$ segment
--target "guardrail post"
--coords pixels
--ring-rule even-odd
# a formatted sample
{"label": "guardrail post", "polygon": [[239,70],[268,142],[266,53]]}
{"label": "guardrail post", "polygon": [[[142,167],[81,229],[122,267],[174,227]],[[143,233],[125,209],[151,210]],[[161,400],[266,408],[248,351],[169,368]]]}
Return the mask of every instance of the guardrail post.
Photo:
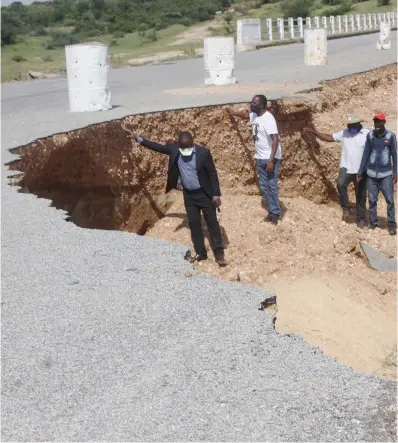
{"label": "guardrail post", "polygon": [[338,34],[341,34],[342,32],[342,18],[341,16],[337,16],[337,29]]}
{"label": "guardrail post", "polygon": [[300,17],[297,19],[299,31],[299,37],[302,38],[303,38],[304,34],[303,29],[303,19],[304,18]]}
{"label": "guardrail post", "polygon": [[350,19],[351,27],[352,32],[355,32],[355,22],[354,15],[350,15]]}
{"label": "guardrail post", "polygon": [[372,29],[372,18],[371,14],[367,14],[367,20],[368,28],[371,29]]}
{"label": "guardrail post", "polygon": [[327,32],[328,29],[327,22],[327,18],[326,16],[322,16],[322,27],[326,29]]}
{"label": "guardrail post", "polygon": [[290,36],[291,39],[294,39],[295,37],[294,23],[293,18],[288,18],[288,24]]}
{"label": "guardrail post", "polygon": [[349,29],[348,22],[348,16],[346,15],[343,16],[344,22],[344,32],[348,33]]}
{"label": "guardrail post", "polygon": [[363,29],[366,30],[368,29],[367,22],[367,16],[364,14],[363,13],[361,18],[363,23]]}
{"label": "guardrail post", "polygon": [[330,26],[331,34],[335,34],[335,18],[334,16],[330,16],[329,20],[330,22]]}
{"label": "guardrail post", "polygon": [[277,21],[278,28],[279,34],[279,38],[280,40],[284,40],[284,19],[282,18],[278,18]]}
{"label": "guardrail post", "polygon": [[320,26],[320,20],[319,16],[315,16],[314,19],[314,24],[315,28],[319,28]]}
{"label": "guardrail post", "polygon": [[266,24],[268,36],[269,41],[273,41],[273,35],[272,20],[271,18],[267,18],[266,20]]}
{"label": "guardrail post", "polygon": [[309,29],[311,29],[312,25],[311,27],[311,17],[306,17],[306,27]]}
{"label": "guardrail post", "polygon": [[361,15],[357,14],[355,18],[356,18],[356,26],[358,31],[362,30],[361,29]]}

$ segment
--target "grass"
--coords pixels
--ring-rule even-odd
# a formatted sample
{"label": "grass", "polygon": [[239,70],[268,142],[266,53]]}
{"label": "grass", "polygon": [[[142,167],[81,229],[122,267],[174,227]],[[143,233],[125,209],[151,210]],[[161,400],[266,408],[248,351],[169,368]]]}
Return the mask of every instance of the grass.
{"label": "grass", "polygon": [[[2,50],[2,64],[1,69],[2,77],[2,81],[19,80],[27,78],[28,71],[49,72],[65,71],[65,52],[63,48],[51,50],[45,49],[42,45],[51,38],[49,37],[30,37],[26,36],[19,39],[18,43],[9,46],[5,46]],[[126,34],[120,38],[116,38],[112,35],[105,35],[98,37],[86,39],[89,41],[95,41],[109,44],[109,52],[113,66],[125,65],[129,64],[129,60],[168,51],[180,51],[189,55],[198,45],[193,42],[188,42],[185,44],[173,46],[168,46],[168,44],[174,41],[176,36],[180,35],[187,28],[181,25],[176,25],[157,32],[157,40],[152,42],[141,36],[136,33]]]}
{"label": "grass", "polygon": [[[131,64],[137,64],[134,59],[152,56],[156,54],[173,51],[174,55],[170,54],[170,58],[176,58],[176,50],[186,57],[193,56],[196,50],[203,45],[201,40],[188,41],[184,44],[169,46],[179,36],[189,28],[180,25],[175,25],[157,32],[157,41],[150,41],[136,33],[126,34],[122,37],[109,35],[87,39],[87,41],[97,41],[109,44],[109,51],[113,66],[119,66]],[[51,37],[36,37],[26,36],[20,38],[17,44],[2,48],[2,62],[1,67],[2,81],[26,79],[28,71],[49,72],[65,71],[65,54],[63,49],[46,50],[43,45]],[[264,4],[260,8],[249,10],[239,18],[275,18],[283,16],[279,3]],[[364,2],[355,3],[352,10],[347,14],[358,14],[393,11],[397,9],[395,2],[385,7],[377,7],[377,0],[369,0]],[[236,36],[236,19],[229,25],[229,29],[224,25],[209,24],[208,28],[211,29],[211,34],[215,36]],[[323,11],[332,7],[321,4],[321,0],[317,0],[311,13],[312,16],[322,16]],[[63,27],[64,31],[73,29]]]}
{"label": "grass", "polygon": [[[397,5],[394,0],[390,5],[379,7],[377,4],[377,0],[369,0],[362,2],[353,4],[353,9],[346,14],[359,14],[380,12],[380,13],[393,11],[397,11]],[[280,3],[263,4],[259,9],[252,9],[248,14],[248,18],[258,18],[262,19],[267,18],[274,18],[283,17],[283,13],[280,7]],[[333,6],[325,5],[319,0],[314,4],[314,6],[311,11],[311,16],[322,16],[324,11],[333,9]]]}

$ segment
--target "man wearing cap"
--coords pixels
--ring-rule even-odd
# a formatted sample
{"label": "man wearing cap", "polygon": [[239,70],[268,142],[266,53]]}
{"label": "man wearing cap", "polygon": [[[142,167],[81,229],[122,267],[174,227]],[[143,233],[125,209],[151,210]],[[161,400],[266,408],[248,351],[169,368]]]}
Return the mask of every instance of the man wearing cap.
{"label": "man wearing cap", "polygon": [[350,214],[350,210],[348,192],[348,187],[350,183],[354,183],[356,199],[356,210],[358,226],[365,227],[366,193],[366,174],[362,175],[361,180],[357,182],[357,176],[361,162],[369,129],[363,128],[360,118],[356,115],[352,115],[347,117],[347,128],[333,134],[321,133],[314,128],[304,127],[303,132],[314,134],[319,139],[326,142],[342,142],[342,148],[339,173],[337,181],[337,186],[340,202],[343,212],[343,220],[347,220]]}
{"label": "man wearing cap", "polygon": [[219,266],[227,266],[224,256],[224,251],[221,232],[216,213],[221,204],[221,194],[217,172],[212,156],[209,150],[194,143],[192,135],[185,131],[180,133],[178,142],[171,140],[165,145],[147,140],[127,130],[138,143],[149,149],[169,156],[168,175],[166,193],[175,188],[183,190],[184,200],[195,253],[192,257],[189,250],[185,257],[194,263],[208,259],[201,223],[201,213],[202,211],[211,238],[215,259]]}
{"label": "man wearing cap", "polygon": [[377,204],[379,191],[383,194],[387,204],[387,215],[388,231],[390,235],[396,235],[396,227],[394,197],[394,185],[397,181],[397,145],[396,136],[392,131],[385,129],[386,117],[384,113],[376,113],[374,116],[374,129],[367,136],[364,152],[357,179],[360,182],[365,172],[368,177],[369,214],[370,228],[373,229],[379,226],[377,215]]}

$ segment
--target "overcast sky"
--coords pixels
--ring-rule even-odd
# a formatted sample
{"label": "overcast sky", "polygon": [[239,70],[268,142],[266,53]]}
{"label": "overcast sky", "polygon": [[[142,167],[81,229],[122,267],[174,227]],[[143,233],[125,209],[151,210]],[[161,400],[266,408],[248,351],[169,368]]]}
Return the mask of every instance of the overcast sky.
{"label": "overcast sky", "polygon": [[[1,6],[6,6],[10,5],[13,1],[16,1],[14,0],[1,0]],[[24,4],[29,4],[33,2],[35,0],[19,0]],[[44,0],[39,0],[42,1],[46,1]]]}

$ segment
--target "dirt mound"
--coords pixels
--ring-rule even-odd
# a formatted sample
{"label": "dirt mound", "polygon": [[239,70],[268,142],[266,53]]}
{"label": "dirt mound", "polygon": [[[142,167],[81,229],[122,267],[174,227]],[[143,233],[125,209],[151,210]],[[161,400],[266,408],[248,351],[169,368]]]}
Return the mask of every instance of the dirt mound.
{"label": "dirt mound", "polygon": [[[199,268],[224,279],[239,281],[275,290],[278,295],[277,331],[302,333],[305,338],[353,367],[388,377],[395,377],[393,352],[396,344],[396,275],[379,273],[369,268],[359,246],[360,240],[370,244],[391,257],[396,257],[396,241],[383,230],[359,231],[353,223],[342,223],[335,186],[339,164],[340,150],[338,144],[319,144],[311,135],[301,133],[302,127],[314,124],[323,132],[335,132],[345,127],[344,114],[357,112],[369,126],[374,112],[380,110],[387,113],[391,130],[395,130],[396,104],[396,65],[325,83],[319,94],[319,102],[316,106],[306,101],[285,100],[272,103],[282,137],[283,159],[280,176],[281,197],[284,214],[282,222],[276,227],[266,224],[257,183],[250,128],[247,121],[230,117],[223,105],[133,116],[42,139],[13,151],[21,157],[9,166],[23,172],[24,176],[12,180],[24,190],[51,200],[56,207],[68,211],[70,219],[81,227],[124,230],[165,238],[190,245],[190,237],[181,196],[177,191],[164,195],[168,158],[132,143],[121,123],[147,138],[162,142],[175,137],[182,130],[191,130],[197,142],[211,149],[218,170],[223,194],[223,203],[220,218],[230,266],[221,271],[211,259]],[[385,205],[381,198],[379,211],[385,224]],[[245,105],[235,104],[237,109]]]}

